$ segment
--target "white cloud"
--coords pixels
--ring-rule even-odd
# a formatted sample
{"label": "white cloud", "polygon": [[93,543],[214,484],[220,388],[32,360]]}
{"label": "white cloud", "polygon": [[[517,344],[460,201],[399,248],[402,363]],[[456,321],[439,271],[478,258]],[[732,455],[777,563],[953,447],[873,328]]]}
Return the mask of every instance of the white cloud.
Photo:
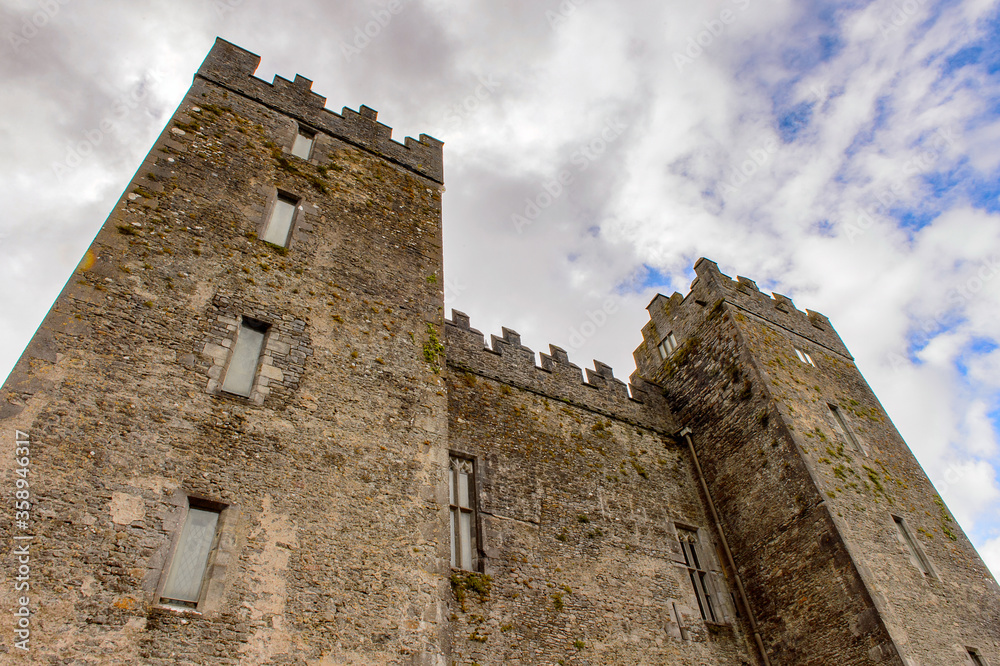
{"label": "white cloud", "polygon": [[1000,537],[983,542],[977,549],[988,567],[993,573],[995,578],[1000,578],[998,574],[1000,571]]}

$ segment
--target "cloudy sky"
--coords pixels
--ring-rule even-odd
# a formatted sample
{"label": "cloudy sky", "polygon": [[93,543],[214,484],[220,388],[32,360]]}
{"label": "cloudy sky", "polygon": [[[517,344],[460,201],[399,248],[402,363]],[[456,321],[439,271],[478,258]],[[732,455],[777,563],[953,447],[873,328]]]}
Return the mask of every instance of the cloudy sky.
{"label": "cloudy sky", "polygon": [[261,0],[105,0],[0,0],[0,300],[0,378],[6,375],[182,96],[217,34],[263,56],[259,77],[305,75],[334,110],[368,104],[401,137],[427,133],[446,142],[445,255],[447,305],[465,311],[487,335],[511,326],[536,351],[559,344],[583,367],[597,357],[627,379],[648,302],[656,292],[686,291],[698,256],[713,258],[730,275],[742,274],[831,318],[892,418],[996,575],[1000,573],[1000,122],[1000,4],[995,0],[721,0],[696,3],[658,0],[418,0],[266,3]]}

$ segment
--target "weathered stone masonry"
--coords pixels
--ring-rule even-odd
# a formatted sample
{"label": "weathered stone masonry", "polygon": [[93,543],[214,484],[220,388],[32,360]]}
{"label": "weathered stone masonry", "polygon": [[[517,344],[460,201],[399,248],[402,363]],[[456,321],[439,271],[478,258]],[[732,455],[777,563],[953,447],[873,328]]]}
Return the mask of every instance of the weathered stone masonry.
{"label": "weathered stone masonry", "polygon": [[[12,483],[15,430],[30,433],[32,513],[31,651],[14,649],[12,623],[2,623],[4,657],[32,663],[219,664],[806,664],[971,664],[971,648],[984,663],[1000,664],[1000,590],[907,449],[826,317],[760,293],[750,279],[731,280],[701,259],[690,294],[655,298],[628,385],[600,362],[584,372],[557,346],[537,358],[509,328],[487,342],[461,312],[444,317],[441,239],[442,143],[428,136],[396,142],[371,108],[330,112],[305,78],[256,80],[257,56],[219,39],[172,118],[0,392],[3,484]],[[196,602],[164,601],[164,585],[192,506],[221,512]],[[450,567],[453,457],[470,469],[475,570]],[[247,397],[221,389],[246,321],[266,330]],[[296,204],[286,246],[261,241],[279,196]],[[290,153],[299,131],[315,137],[308,160]],[[656,348],[670,332],[679,346],[664,358]],[[0,539],[10,544],[17,528],[0,520]],[[3,609],[16,607],[12,586],[3,586]]]}

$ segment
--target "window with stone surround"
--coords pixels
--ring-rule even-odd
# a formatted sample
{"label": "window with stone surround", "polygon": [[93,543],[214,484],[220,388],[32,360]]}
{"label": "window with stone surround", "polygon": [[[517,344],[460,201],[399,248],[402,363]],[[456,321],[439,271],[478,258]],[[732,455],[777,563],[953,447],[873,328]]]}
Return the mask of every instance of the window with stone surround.
{"label": "window with stone surround", "polygon": [[717,615],[710,589],[709,574],[706,568],[705,558],[699,543],[697,532],[688,529],[678,528],[678,535],[689,577],[695,592],[702,618],[710,622],[717,622]]}
{"label": "window with stone surround", "polygon": [[797,348],[795,348],[795,352],[800,362],[815,367],[815,364],[812,359],[808,353]]}
{"label": "window with stone surround", "polygon": [[[164,570],[158,597],[159,604],[186,610],[201,610],[207,594],[214,559],[219,546],[223,515],[227,509],[226,505],[199,497],[188,497],[183,523],[175,540],[169,564]],[[221,585],[220,575],[215,576]]]}
{"label": "window with stone surround", "polygon": [[243,317],[229,361],[222,387],[223,391],[245,397],[249,397],[253,389],[261,354],[269,327],[266,323],[245,317]]}
{"label": "window with stone surround", "polygon": [[316,133],[306,128],[299,126],[298,130],[291,149],[291,154],[302,159],[308,160],[311,156],[315,140]]}
{"label": "window with stone surround", "polygon": [[449,493],[451,548],[451,567],[472,571],[478,570],[479,558],[477,502],[475,476],[475,462],[472,458],[452,453],[449,462]]}
{"label": "window with stone surround", "polygon": [[855,435],[848,425],[839,408],[835,405],[828,403],[828,409],[834,421],[834,427],[839,437],[844,440],[858,453],[862,454],[867,457],[869,454],[867,449]]}
{"label": "window with stone surround", "polygon": [[721,569],[707,537],[702,538],[703,531],[677,526],[677,534],[681,549],[681,558],[677,561],[686,568],[688,577],[695,593],[702,618],[708,623],[725,624],[732,624],[734,611]]}
{"label": "window with stone surround", "polygon": [[290,239],[297,207],[299,206],[299,199],[287,193],[279,191],[269,213],[267,221],[260,235],[261,240],[282,247],[287,247]]}
{"label": "window with stone surround", "polygon": [[669,332],[662,340],[657,347],[662,360],[665,360],[678,346],[676,339],[673,332]]}
{"label": "window with stone surround", "polygon": [[936,577],[930,563],[919,544],[910,531],[908,526],[903,518],[892,514],[892,518],[897,531],[897,537],[909,554],[912,561],[925,576]]}
{"label": "window with stone surround", "polygon": [[[297,389],[309,359],[314,354],[307,322],[292,312],[259,303],[241,294],[220,290],[212,299],[212,313],[205,322],[200,353],[207,380],[206,391],[217,397],[262,405],[267,401],[287,401]],[[266,329],[252,379],[249,394],[232,392],[223,383],[233,377],[228,374],[246,324]],[[244,336],[243,342],[253,342],[253,331]],[[252,345],[247,366],[253,364],[254,355]]]}
{"label": "window with stone surround", "polygon": [[968,654],[970,660],[973,666],[987,666],[987,663],[978,650],[974,648],[967,647],[966,650]]}

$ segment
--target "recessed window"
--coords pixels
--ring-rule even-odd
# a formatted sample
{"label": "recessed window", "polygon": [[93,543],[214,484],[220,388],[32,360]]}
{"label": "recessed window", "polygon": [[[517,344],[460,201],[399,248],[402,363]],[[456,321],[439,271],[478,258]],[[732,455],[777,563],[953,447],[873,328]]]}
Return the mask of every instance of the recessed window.
{"label": "recessed window", "polygon": [[974,666],[987,666],[987,663],[977,649],[967,647],[967,652],[971,661]]}
{"label": "recessed window", "polygon": [[911,533],[903,518],[893,515],[892,517],[900,540],[905,546],[914,561],[925,576],[933,576],[933,571],[922,549]]}
{"label": "recessed window", "polygon": [[291,151],[292,154],[300,158],[307,160],[310,158],[314,144],[315,138],[315,133],[299,126]]}
{"label": "recessed window", "polygon": [[450,459],[449,481],[451,544],[451,566],[467,570],[475,570],[478,565],[477,524],[474,467],[473,460],[453,455]]}
{"label": "recessed window", "polygon": [[795,352],[800,362],[816,367],[809,354],[795,347]]}
{"label": "recessed window", "polygon": [[696,531],[682,528],[678,528],[678,536],[691,583],[694,589],[702,617],[705,621],[717,623],[721,622],[721,614],[714,597],[712,585],[712,575],[709,570],[707,558],[702,548]]}
{"label": "recessed window", "polygon": [[834,419],[836,427],[841,437],[847,441],[854,449],[858,453],[868,456],[868,452],[851,430],[843,417],[839,408],[832,404],[828,404],[829,410]]}
{"label": "recessed window", "polygon": [[240,326],[222,387],[223,391],[246,397],[250,396],[268,327],[266,323],[244,317]]}
{"label": "recessed window", "polygon": [[215,546],[220,514],[220,510],[199,506],[189,506],[183,527],[170,562],[169,570],[160,595],[160,603],[187,608],[197,608],[201,595],[211,554]]}
{"label": "recessed window", "polygon": [[671,331],[659,344],[657,348],[661,357],[661,360],[665,360],[678,346],[674,335]]}
{"label": "recessed window", "polygon": [[298,204],[298,200],[288,195],[279,193],[271,212],[264,232],[261,237],[264,241],[283,247],[287,246],[296,209]]}

